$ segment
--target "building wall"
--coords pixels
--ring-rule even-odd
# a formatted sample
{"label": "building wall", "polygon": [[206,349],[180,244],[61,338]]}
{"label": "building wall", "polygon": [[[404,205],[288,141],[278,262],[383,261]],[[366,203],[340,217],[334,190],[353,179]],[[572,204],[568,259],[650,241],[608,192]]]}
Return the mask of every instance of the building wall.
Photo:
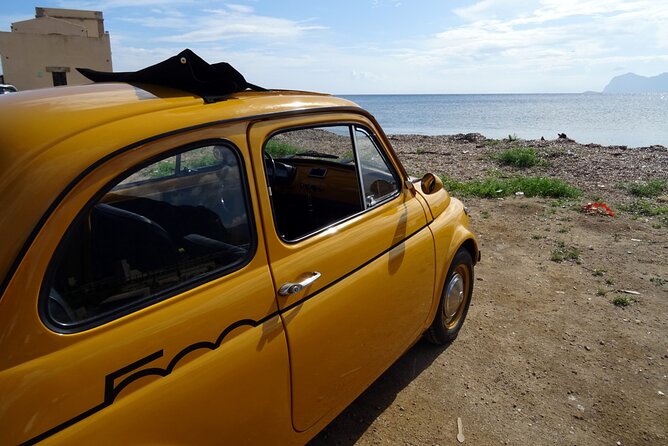
{"label": "building wall", "polygon": [[[87,28],[83,25],[56,18],[46,17],[42,17],[34,19],[13,23],[11,27],[11,32],[13,33],[48,34],[57,34],[78,36],[85,37],[90,37]],[[97,35],[93,37],[99,37]]]}
{"label": "building wall", "polygon": [[73,10],[69,9],[50,8],[36,7],[36,18],[45,17],[49,17],[61,19],[71,23],[79,25],[88,30],[88,37],[99,37],[104,35],[103,13],[99,11]]}
{"label": "building wall", "polygon": [[20,90],[50,87],[54,86],[54,78],[60,81],[65,78],[68,85],[78,85],[91,83],[76,71],[77,67],[90,68],[102,71],[112,71],[111,51],[109,34],[104,32],[102,13],[94,11],[63,10],[50,8],[37,8],[37,18],[12,24],[12,32],[0,32],[0,51],[5,83],[13,84]]}

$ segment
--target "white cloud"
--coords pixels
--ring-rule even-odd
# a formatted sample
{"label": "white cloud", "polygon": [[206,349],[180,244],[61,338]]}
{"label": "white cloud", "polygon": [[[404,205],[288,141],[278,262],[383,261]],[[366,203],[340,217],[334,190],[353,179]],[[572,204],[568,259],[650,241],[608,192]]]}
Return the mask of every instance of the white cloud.
{"label": "white cloud", "polygon": [[227,5],[222,9],[207,10],[192,14],[187,17],[174,15],[170,16],[159,14],[138,18],[129,18],[123,19],[147,27],[168,29],[172,31],[170,35],[154,39],[163,42],[181,42],[194,43],[209,42],[213,43],[218,41],[243,38],[266,39],[293,39],[302,35],[306,32],[325,29],[325,27],[313,24],[309,21],[296,21],[288,19],[255,14],[252,8],[246,6],[234,5]]}
{"label": "white cloud", "polygon": [[[397,49],[393,54],[406,64],[415,66],[466,82],[470,79],[485,79],[494,86],[492,91],[526,91],[533,81],[536,91],[564,91],[567,87],[562,81],[603,73],[607,80],[615,65],[664,64],[667,58],[665,49],[668,42],[668,2],[607,0],[545,0],[533,3],[533,8],[526,1],[513,8],[516,2],[507,0],[482,0],[468,7],[458,9],[454,11],[464,22],[409,48]],[[548,82],[541,89],[540,82]],[[595,89],[593,84],[586,88]]]}
{"label": "white cloud", "polygon": [[[139,41],[134,29],[126,29],[124,35],[111,33],[115,70],[135,70],[167,58],[188,46],[209,62],[229,61],[251,82],[271,88],[303,89],[339,93],[425,93],[566,92],[602,89],[611,77],[623,70],[649,75],[668,70],[668,2],[641,0],[587,0],[541,1],[481,0],[458,10],[454,24],[428,36],[405,36],[398,32],[396,41],[368,42],[361,34],[355,47],[343,47],[340,41],[326,41],[336,35],[336,27],[319,34],[325,28],[319,19],[302,20],[264,15],[249,6],[223,3],[213,11],[188,10],[169,4],[153,5],[146,16],[129,18],[139,31],[143,26],[153,28],[152,38]],[[377,6],[396,7],[399,1],[378,0]],[[151,44],[157,48],[143,49]]]}
{"label": "white cloud", "polygon": [[59,3],[59,7],[70,9],[79,9],[105,11],[117,8],[134,7],[159,6],[163,7],[168,6],[172,7],[179,4],[191,4],[195,2],[192,0],[171,0],[167,2],[164,0],[99,0],[87,1],[83,0],[79,1],[75,0],[66,0]]}
{"label": "white cloud", "polygon": [[250,14],[254,12],[253,8],[249,6],[237,4],[227,4],[227,7],[231,10],[240,13],[246,14]]}
{"label": "white cloud", "polygon": [[371,5],[374,9],[375,8],[386,6],[398,7],[402,6],[402,2],[398,0],[371,0]]}
{"label": "white cloud", "polygon": [[520,16],[528,11],[532,10],[536,2],[529,0],[481,0],[469,6],[454,9],[453,12],[461,18],[469,21],[494,19],[505,16],[510,14]]}

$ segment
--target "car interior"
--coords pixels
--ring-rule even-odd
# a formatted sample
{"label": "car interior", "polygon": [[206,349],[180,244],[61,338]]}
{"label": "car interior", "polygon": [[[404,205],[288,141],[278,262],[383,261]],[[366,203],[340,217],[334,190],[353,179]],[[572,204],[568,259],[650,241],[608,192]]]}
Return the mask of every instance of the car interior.
{"label": "car interior", "polygon": [[149,179],[131,178],[115,187],[81,216],[66,238],[49,297],[49,313],[55,322],[62,325],[82,323],[126,307],[157,298],[156,294],[170,290],[182,283],[219,270],[227,270],[243,262],[249,252],[251,241],[251,234],[246,211],[245,194],[241,184],[239,165],[216,164],[192,169],[184,168],[171,174]]}
{"label": "car interior", "polygon": [[[56,326],[76,328],[160,298],[194,280],[218,272],[230,271],[249,258],[253,233],[248,218],[247,201],[240,160],[230,147],[223,145],[195,148],[154,162],[132,174],[115,186],[79,216],[62,242],[52,270],[47,315]],[[300,129],[281,133],[270,138],[264,149],[265,168],[277,232],[286,242],[294,242],[375,206],[398,192],[396,177],[369,138],[365,150],[361,134],[356,143],[354,126],[339,126],[334,128]]]}
{"label": "car interior", "polygon": [[[276,227],[282,238],[287,241],[295,241],[315,232],[363,211],[397,191],[397,181],[385,163],[378,166],[363,159],[360,151],[354,152],[349,127],[301,129],[276,135],[267,142],[264,152],[266,172],[270,190]],[[272,155],[277,146],[287,153]]]}

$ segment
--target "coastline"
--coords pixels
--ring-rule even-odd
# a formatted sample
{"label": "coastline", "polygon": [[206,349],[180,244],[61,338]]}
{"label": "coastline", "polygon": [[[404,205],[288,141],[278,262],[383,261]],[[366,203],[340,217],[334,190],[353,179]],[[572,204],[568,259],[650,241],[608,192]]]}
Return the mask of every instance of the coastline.
{"label": "coastline", "polygon": [[[539,176],[561,179],[582,190],[584,197],[590,199],[601,198],[617,205],[629,203],[633,198],[621,185],[637,182],[668,179],[668,148],[658,145],[631,148],[621,145],[581,144],[569,138],[559,138],[550,140],[492,139],[478,133],[442,135],[390,134],[388,138],[405,167],[412,176],[420,176],[427,172],[443,175],[462,181],[479,180],[493,175],[508,176],[516,175]],[[534,148],[542,163],[533,167],[522,169],[500,165],[494,161],[494,155],[512,148]]]}
{"label": "coastline", "polygon": [[[632,195],[624,183],[668,180],[668,150],[664,147],[632,148],[578,144],[570,140],[492,140],[478,134],[434,136],[394,135],[388,136],[406,169],[415,177],[428,171],[460,181],[478,180],[490,177],[545,176],[563,180],[583,190],[579,198],[561,199],[510,195],[503,198],[460,197],[469,210],[471,225],[478,238],[483,260],[476,266],[473,296],[467,319],[458,338],[444,350],[419,341],[308,445],[455,444],[458,418],[462,420],[467,442],[474,444],[515,444],[552,445],[559,438],[570,444],[667,444],[668,428],[665,422],[667,328],[668,300],[668,205],[658,197],[642,198]],[[500,166],[492,157],[501,151],[518,147],[533,147],[543,162],[528,169]],[[597,198],[611,205],[616,215],[582,212],[582,205]],[[642,200],[664,210],[657,216],[634,211],[628,204]]]}

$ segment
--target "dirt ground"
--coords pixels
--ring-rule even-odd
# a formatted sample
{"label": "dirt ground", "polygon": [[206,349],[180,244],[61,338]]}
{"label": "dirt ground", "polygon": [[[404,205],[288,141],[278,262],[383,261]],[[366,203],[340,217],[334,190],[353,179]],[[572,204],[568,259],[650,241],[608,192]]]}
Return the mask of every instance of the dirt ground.
{"label": "dirt ground", "polygon": [[[483,260],[476,268],[474,294],[467,320],[457,340],[445,349],[421,342],[414,346],[314,440],[310,445],[455,445],[458,416],[463,421],[464,444],[487,445],[667,445],[668,437],[668,228],[654,219],[619,213],[614,217],[579,213],[578,202],[564,203],[549,199],[514,197],[503,199],[466,199],[481,246]],[[553,261],[554,250],[579,252],[578,260]],[[617,298],[627,297],[632,301],[626,308],[612,303]]]}

